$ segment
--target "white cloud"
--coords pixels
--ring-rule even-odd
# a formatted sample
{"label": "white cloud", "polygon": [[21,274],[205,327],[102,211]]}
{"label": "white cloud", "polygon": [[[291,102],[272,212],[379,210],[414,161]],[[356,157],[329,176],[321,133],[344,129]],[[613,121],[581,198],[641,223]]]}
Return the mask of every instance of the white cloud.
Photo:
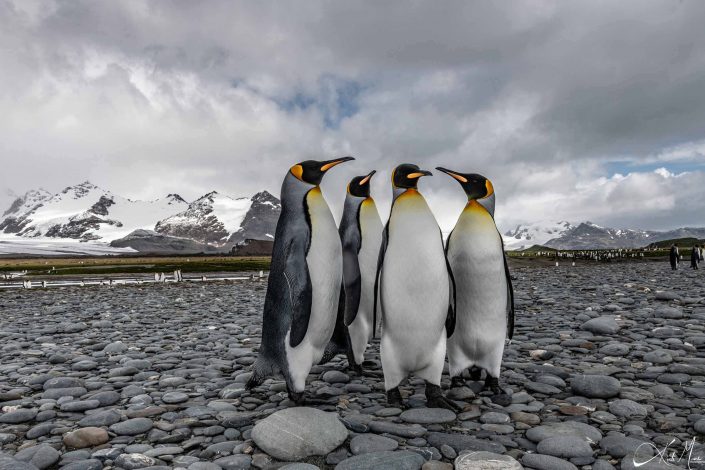
{"label": "white cloud", "polygon": [[[649,228],[703,223],[705,195],[700,187],[705,141],[701,124],[705,121],[705,66],[698,53],[705,45],[705,34],[700,27],[705,5],[696,2],[652,4],[625,2],[597,4],[535,2],[509,7],[500,4],[370,3],[312,2],[303,3],[159,2],[27,2],[0,0],[0,190],[11,188],[18,192],[40,186],[54,191],[86,179],[127,197],[151,199],[175,191],[190,199],[214,189],[238,196],[264,189],[277,193],[286,167],[297,161],[352,153],[358,160],[336,170],[324,182],[324,191],[339,211],[345,185],[351,175],[379,169],[373,189],[385,211],[389,202],[389,172],[392,166],[409,160],[431,170],[438,165],[485,174],[496,184],[499,222],[505,226],[547,218]],[[461,189],[442,174],[420,184],[444,226],[450,226],[464,203]],[[614,160],[631,164],[610,177],[604,166]],[[673,162],[689,163],[692,167],[673,170]]]}

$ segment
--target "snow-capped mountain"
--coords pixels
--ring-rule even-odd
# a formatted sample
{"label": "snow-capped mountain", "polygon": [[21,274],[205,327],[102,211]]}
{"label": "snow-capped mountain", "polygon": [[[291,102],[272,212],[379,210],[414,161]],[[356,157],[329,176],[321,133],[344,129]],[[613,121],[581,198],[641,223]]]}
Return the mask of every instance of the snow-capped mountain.
{"label": "snow-capped mountain", "polygon": [[273,240],[275,231],[281,208],[281,204],[278,198],[277,198],[265,190],[254,195],[251,199],[252,203],[241,223],[239,230],[235,231],[229,238],[229,242],[235,244],[239,243],[247,239],[254,240]]}
{"label": "snow-capped mountain", "polygon": [[[208,193],[190,204],[175,193],[153,201],[132,200],[119,196],[86,181],[78,185],[68,187],[54,195],[44,190],[33,190],[16,199],[0,218],[0,239],[8,240],[31,239],[36,241],[61,239],[76,242],[114,243],[115,247],[131,247],[130,242],[142,247],[167,242],[170,247],[187,247],[191,250],[201,247],[227,250],[234,244],[246,238],[271,239],[281,208],[279,200],[265,191],[257,194],[251,198],[234,198],[214,192]],[[152,240],[147,241],[151,234],[155,235]],[[132,236],[136,230],[139,236]],[[186,240],[182,244],[178,239]]]}
{"label": "snow-capped mountain", "polygon": [[159,220],[187,207],[187,203],[176,194],[152,201],[135,201],[115,195],[86,181],[80,184],[68,187],[53,196],[44,190],[30,191],[15,201],[5,214],[5,218],[0,224],[0,232],[28,238],[44,237],[73,239],[83,241],[99,240],[109,241],[125,236],[135,229],[149,229],[154,227],[155,220]]}
{"label": "snow-capped mountain", "polygon": [[251,199],[242,197],[235,199],[217,192],[213,191],[190,203],[185,210],[165,218],[157,223],[154,230],[159,233],[171,236],[186,238],[206,243],[223,244],[227,242],[231,234],[239,230],[244,218],[252,203]]}
{"label": "snow-capped mountain", "polygon": [[190,204],[186,210],[158,222],[154,230],[158,233],[175,237],[188,238],[199,242],[220,245],[228,244],[232,245],[246,239],[272,239],[281,208],[280,202],[276,197],[265,191],[256,194],[251,198],[232,198],[214,191],[203,196]]}
{"label": "snow-capped mountain", "polygon": [[659,241],[690,237],[700,239],[705,238],[705,228],[683,228],[667,231],[655,231],[606,228],[589,222],[585,222],[574,225],[565,221],[556,223],[539,223],[519,226],[514,230],[509,231],[504,234],[505,247],[509,250],[521,250],[535,245],[539,245],[557,249],[604,249],[627,248],[640,248]]}
{"label": "snow-capped mountain", "polygon": [[548,241],[561,236],[564,233],[574,228],[570,222],[563,221],[557,222],[541,222],[529,224],[520,224],[515,229],[506,231],[503,236],[505,247],[508,250],[519,250],[528,248],[534,245],[545,245]]}

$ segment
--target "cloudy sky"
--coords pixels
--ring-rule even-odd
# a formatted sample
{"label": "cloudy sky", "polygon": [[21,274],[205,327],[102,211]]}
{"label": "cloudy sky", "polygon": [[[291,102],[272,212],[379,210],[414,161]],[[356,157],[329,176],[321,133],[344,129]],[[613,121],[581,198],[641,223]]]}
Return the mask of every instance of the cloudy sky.
{"label": "cloudy sky", "polygon": [[[398,163],[414,162],[429,170],[439,165],[489,176],[497,191],[497,220],[503,230],[519,223],[547,220],[591,221],[608,226],[656,229],[705,223],[705,1],[475,2],[392,1],[344,2],[121,1],[117,2],[0,0],[0,205],[9,205],[10,194],[41,186],[53,192],[86,179],[125,197],[153,199],[176,191],[189,200],[213,189],[241,197],[265,188],[278,195],[282,177],[292,162],[353,154],[358,161],[334,169],[322,186],[335,211],[340,209],[347,179],[375,168],[379,171],[373,190],[384,212],[389,209],[389,170]],[[420,184],[444,228],[452,225],[465,199],[458,185],[437,171]]]}

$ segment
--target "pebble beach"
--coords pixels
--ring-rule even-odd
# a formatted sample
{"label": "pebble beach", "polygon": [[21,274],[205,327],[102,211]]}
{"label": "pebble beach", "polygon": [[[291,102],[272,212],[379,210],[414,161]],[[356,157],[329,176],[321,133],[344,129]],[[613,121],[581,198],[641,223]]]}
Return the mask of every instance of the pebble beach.
{"label": "pebble beach", "polygon": [[249,392],[244,389],[259,343],[266,280],[56,288],[0,292],[0,470],[183,468],[193,470],[244,469],[503,469],[572,470],[705,468],[705,303],[705,273],[684,268],[674,272],[663,262],[518,267],[512,270],[517,308],[515,336],[505,350],[500,382],[510,398],[496,404],[478,382],[468,379],[463,387],[451,388],[447,374],[443,379],[444,393],[464,409],[461,413],[426,408],[423,382],[412,377],[401,387],[408,409],[387,407],[377,340],[368,350],[363,377],[349,372],[343,354],[327,364],[312,367],[306,391],[313,405],[297,408],[287,397],[283,380],[272,379]]}

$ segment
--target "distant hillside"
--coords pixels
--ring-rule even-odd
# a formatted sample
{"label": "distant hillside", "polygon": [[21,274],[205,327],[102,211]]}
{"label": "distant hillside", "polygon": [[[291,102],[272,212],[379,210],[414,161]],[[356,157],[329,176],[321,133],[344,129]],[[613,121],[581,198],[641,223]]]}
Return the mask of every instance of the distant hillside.
{"label": "distant hillside", "polygon": [[576,225],[563,221],[556,223],[538,223],[518,226],[514,229],[506,232],[503,237],[506,249],[511,250],[521,250],[538,245],[554,249],[569,250],[609,249],[628,248],[641,248],[657,242],[668,240],[687,238],[694,238],[701,239],[705,238],[705,228],[691,228],[687,227],[666,231],[654,231],[630,229],[617,229],[598,226],[590,222],[584,222]]}
{"label": "distant hillside", "polygon": [[684,247],[688,248],[692,247],[697,244],[701,246],[705,244],[705,240],[691,237],[684,238],[670,239],[652,243],[645,248],[652,249],[668,249],[674,244],[680,247]]}

